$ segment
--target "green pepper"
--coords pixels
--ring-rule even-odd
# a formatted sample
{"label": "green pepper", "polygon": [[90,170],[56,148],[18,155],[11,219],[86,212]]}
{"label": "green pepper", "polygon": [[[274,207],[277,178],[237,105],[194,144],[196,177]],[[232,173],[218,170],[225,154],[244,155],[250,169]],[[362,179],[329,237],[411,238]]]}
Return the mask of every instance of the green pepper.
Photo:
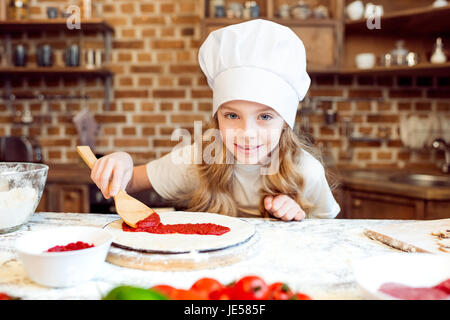
{"label": "green pepper", "polygon": [[129,286],[123,285],[125,286],[119,286],[112,289],[107,295],[102,297],[102,300],[168,300],[168,297],[152,289],[146,289],[137,287]]}

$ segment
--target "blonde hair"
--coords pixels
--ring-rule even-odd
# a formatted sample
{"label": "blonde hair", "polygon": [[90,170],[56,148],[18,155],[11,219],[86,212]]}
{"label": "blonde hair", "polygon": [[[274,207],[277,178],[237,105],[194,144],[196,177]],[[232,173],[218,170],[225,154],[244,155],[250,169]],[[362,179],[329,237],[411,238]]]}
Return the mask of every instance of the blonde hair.
{"label": "blonde hair", "polygon": [[[279,142],[274,151],[279,153],[276,156],[272,155],[267,167],[271,166],[274,158],[278,157],[278,168],[274,169],[274,174],[261,175],[262,179],[262,186],[259,191],[260,195],[259,210],[262,217],[267,217],[269,213],[265,210],[264,203],[264,198],[269,195],[274,196],[284,194],[289,196],[297,202],[303,210],[307,213],[314,205],[304,197],[304,180],[302,175],[297,169],[299,164],[302,160],[302,149],[307,151],[320,161],[322,161],[316,149],[311,146],[307,141],[296,134],[290,127],[286,127],[281,134]],[[238,207],[232,195],[232,187],[234,178],[234,164],[226,161],[230,154],[225,145],[222,139],[216,139],[211,143],[221,143],[222,145],[221,162],[217,163],[206,163],[202,157],[201,163],[194,166],[200,180],[199,187],[192,192],[181,196],[178,202],[187,204],[187,211],[212,212],[232,216],[236,216],[238,211]],[[207,125],[207,129],[218,129],[217,113]]]}

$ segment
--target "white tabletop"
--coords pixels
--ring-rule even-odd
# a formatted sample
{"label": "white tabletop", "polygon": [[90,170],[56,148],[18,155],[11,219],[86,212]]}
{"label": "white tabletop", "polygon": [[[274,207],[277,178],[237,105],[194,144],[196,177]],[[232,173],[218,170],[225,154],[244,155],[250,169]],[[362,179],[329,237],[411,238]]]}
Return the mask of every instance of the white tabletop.
{"label": "white tabletop", "polygon": [[364,229],[371,226],[402,221],[396,220],[348,220],[344,219],[306,220],[299,222],[287,222],[256,218],[243,219],[255,225],[260,238],[259,250],[255,256],[246,261],[219,268],[190,271],[146,271],[121,267],[105,262],[101,270],[95,278],[88,282],[71,288],[49,288],[33,283],[27,276],[23,267],[14,250],[15,239],[28,232],[61,226],[77,225],[102,227],[113,220],[119,219],[117,215],[103,214],[52,213],[35,213],[28,223],[19,230],[11,233],[0,235],[0,291],[24,299],[99,299],[116,285],[127,284],[146,288],[159,284],[166,284],[187,290],[197,279],[204,277],[213,277],[225,285],[248,274],[260,275],[268,284],[279,281],[286,282],[292,289],[308,294],[315,299],[362,299],[362,293],[355,283],[351,262],[366,257],[398,251],[366,237],[363,233]]}

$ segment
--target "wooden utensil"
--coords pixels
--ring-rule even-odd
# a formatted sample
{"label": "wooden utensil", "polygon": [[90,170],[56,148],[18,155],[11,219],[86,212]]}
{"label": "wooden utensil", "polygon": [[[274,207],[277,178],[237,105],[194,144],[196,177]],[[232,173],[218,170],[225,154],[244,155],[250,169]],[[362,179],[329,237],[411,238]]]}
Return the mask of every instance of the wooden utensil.
{"label": "wooden utensil", "polygon": [[365,235],[371,238],[403,251],[413,252],[444,254],[448,254],[441,250],[437,242],[438,242],[439,238],[431,233],[441,230],[450,228],[450,219],[439,219],[437,220],[414,221],[412,222],[398,223],[383,225],[376,227],[369,228],[364,231]]}
{"label": "wooden utensil", "polygon": [[[136,229],[137,222],[146,218],[153,213],[155,213],[155,211],[136,199],[127,194],[124,190],[121,190],[113,197],[115,202],[115,207],[118,214],[126,224]],[[89,146],[77,146],[77,151],[80,156],[87,165],[92,169],[97,158],[92,151]]]}

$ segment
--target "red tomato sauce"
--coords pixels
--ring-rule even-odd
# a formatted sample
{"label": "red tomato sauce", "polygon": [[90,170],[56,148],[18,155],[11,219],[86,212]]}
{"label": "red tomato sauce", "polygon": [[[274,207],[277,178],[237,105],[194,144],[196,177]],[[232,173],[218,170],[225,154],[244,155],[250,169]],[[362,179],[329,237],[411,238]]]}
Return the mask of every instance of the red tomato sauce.
{"label": "red tomato sauce", "polygon": [[76,242],[67,244],[68,245],[59,246],[55,246],[47,250],[46,252],[62,252],[78,250],[94,247],[94,245],[79,241]]}
{"label": "red tomato sauce", "polygon": [[125,223],[122,223],[122,230],[128,232],[145,232],[159,234],[171,234],[175,233],[182,234],[215,235],[221,235],[230,231],[230,228],[223,226],[215,224],[210,223],[188,224],[178,224],[166,225],[160,222],[160,217],[156,212],[146,218],[140,221],[136,224],[136,228],[132,228]]}

